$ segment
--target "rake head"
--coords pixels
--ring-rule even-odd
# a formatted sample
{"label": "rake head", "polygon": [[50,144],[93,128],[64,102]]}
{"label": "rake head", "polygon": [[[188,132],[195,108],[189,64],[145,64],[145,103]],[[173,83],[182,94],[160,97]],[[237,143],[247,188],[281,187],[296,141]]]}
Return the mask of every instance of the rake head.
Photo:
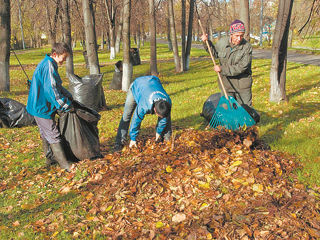
{"label": "rake head", "polygon": [[245,126],[248,127],[252,126],[256,123],[252,117],[249,114],[233,97],[229,96],[227,100],[225,96],[222,96],[219,101],[218,105],[215,112],[212,117],[210,123],[209,122],[210,127],[215,128],[222,127],[228,129],[234,130],[238,130],[240,128]]}

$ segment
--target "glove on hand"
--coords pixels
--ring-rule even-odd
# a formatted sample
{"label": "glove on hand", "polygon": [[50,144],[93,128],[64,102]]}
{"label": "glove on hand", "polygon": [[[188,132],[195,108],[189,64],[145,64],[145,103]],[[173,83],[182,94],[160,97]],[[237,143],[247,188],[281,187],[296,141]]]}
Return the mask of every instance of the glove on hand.
{"label": "glove on hand", "polygon": [[129,148],[136,147],[137,147],[136,142],[136,141],[131,140],[129,146]]}
{"label": "glove on hand", "polygon": [[156,133],[156,137],[155,139],[157,142],[160,138],[160,134]]}

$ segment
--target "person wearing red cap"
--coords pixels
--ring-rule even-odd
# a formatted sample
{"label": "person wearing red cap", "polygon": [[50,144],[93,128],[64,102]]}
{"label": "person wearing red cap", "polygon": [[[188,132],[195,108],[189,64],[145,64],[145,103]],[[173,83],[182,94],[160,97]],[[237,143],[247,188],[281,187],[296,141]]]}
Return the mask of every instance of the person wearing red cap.
{"label": "person wearing red cap", "polygon": [[[230,26],[230,36],[222,37],[214,46],[206,34],[201,36],[201,38],[204,44],[207,40],[215,57],[219,59],[220,64],[215,66],[214,70],[220,73],[224,85],[229,96],[233,96],[240,104],[247,104],[248,106],[252,106],[252,72],[251,68],[252,60],[252,47],[250,43],[244,39],[245,27],[243,22],[239,20],[234,20]],[[208,51],[206,43],[204,45],[205,49]]]}

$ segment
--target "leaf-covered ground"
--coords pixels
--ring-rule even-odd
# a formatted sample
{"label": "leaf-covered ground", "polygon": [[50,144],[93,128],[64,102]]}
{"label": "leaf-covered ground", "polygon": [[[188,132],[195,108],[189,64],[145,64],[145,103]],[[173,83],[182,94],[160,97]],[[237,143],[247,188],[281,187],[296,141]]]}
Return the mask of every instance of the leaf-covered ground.
{"label": "leaf-covered ground", "polygon": [[[137,150],[125,149],[120,153],[109,153],[102,159],[77,163],[71,174],[56,169],[33,176],[28,176],[26,171],[0,184],[1,191],[12,188],[11,184],[24,178],[26,188],[31,187],[38,181],[37,185],[47,189],[46,195],[54,188],[59,188],[56,200],[64,198],[64,204],[68,204],[67,198],[77,198],[79,202],[76,208],[67,213],[59,211],[62,207],[55,208],[53,201],[49,203],[42,200],[35,200],[33,204],[21,205],[22,211],[39,211],[43,208],[46,213],[36,221],[28,223],[24,228],[31,228],[45,237],[54,237],[62,231],[67,235],[81,239],[210,239],[320,239],[320,201],[315,198],[319,194],[313,190],[306,191],[304,186],[297,181],[292,171],[299,167],[291,156],[270,150],[264,142],[258,139],[256,129],[252,128],[238,133],[212,130],[200,131],[187,129],[167,143],[155,143],[154,138],[140,144]],[[52,208],[46,208],[45,204],[53,204]],[[12,225],[20,225],[18,221]]]}
{"label": "leaf-covered ground", "polygon": [[[174,102],[172,116],[175,138],[170,144],[155,145],[154,140],[154,125],[157,119],[153,116],[145,116],[142,126],[138,151],[126,149],[120,154],[111,151],[126,95],[123,91],[107,90],[115,68],[105,52],[101,53],[102,71],[104,75],[103,85],[107,103],[111,110],[99,112],[102,116],[98,126],[103,159],[78,163],[72,173],[68,174],[55,167],[48,170],[43,167],[44,160],[38,128],[33,126],[16,129],[0,129],[0,239],[151,239],[257,239],[319,239],[319,141],[320,131],[319,104],[320,88],[318,79],[320,67],[288,63],[287,74],[287,91],[290,101],[286,104],[276,104],[268,102],[270,60],[253,60],[254,81],[253,90],[254,107],[261,115],[261,121],[255,129],[239,133],[208,131],[200,114],[204,102],[209,95],[218,91],[215,74],[212,70],[212,64],[205,51],[196,49],[191,56],[205,56],[207,59],[195,59],[190,62],[190,71],[175,74],[173,61],[159,61],[158,66],[161,81]],[[18,64],[10,65],[11,93],[1,93],[1,97],[8,97],[26,104],[28,92],[25,83],[25,77]],[[41,60],[48,49],[21,51],[19,57],[31,77],[36,64]],[[149,73],[149,47],[145,46],[140,52],[143,64],[134,67],[134,78]],[[82,51],[75,51],[75,71],[80,77],[89,74],[83,63]],[[173,58],[165,45],[161,45],[161,59]],[[60,71],[64,84],[69,87],[63,66]],[[295,158],[281,152],[295,154]],[[272,149],[281,151],[270,151],[265,141]]]}

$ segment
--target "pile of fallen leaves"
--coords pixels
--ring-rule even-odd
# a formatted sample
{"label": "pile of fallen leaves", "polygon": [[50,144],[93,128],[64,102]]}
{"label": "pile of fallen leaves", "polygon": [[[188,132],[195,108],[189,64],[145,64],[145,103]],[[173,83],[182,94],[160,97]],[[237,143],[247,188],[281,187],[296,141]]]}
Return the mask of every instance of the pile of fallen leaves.
{"label": "pile of fallen leaves", "polygon": [[[74,192],[82,195],[81,209],[72,217],[74,221],[65,223],[65,229],[75,237],[85,234],[92,236],[102,235],[112,239],[276,239],[320,239],[320,207],[316,192],[308,192],[303,185],[298,182],[292,172],[299,168],[296,161],[292,157],[280,152],[271,151],[257,136],[257,131],[253,128],[242,132],[220,131],[203,131],[187,130],[168,143],[155,144],[154,139],[142,143],[136,150],[125,149],[120,153],[107,154],[103,159],[92,161],[84,161],[78,164],[77,169],[69,175],[70,181],[60,189],[61,194]],[[45,225],[38,222],[30,224],[37,230],[37,224],[41,226],[41,231],[49,231],[52,224],[49,217]],[[76,173],[87,172],[79,179]],[[65,220],[60,219],[59,225]]]}

